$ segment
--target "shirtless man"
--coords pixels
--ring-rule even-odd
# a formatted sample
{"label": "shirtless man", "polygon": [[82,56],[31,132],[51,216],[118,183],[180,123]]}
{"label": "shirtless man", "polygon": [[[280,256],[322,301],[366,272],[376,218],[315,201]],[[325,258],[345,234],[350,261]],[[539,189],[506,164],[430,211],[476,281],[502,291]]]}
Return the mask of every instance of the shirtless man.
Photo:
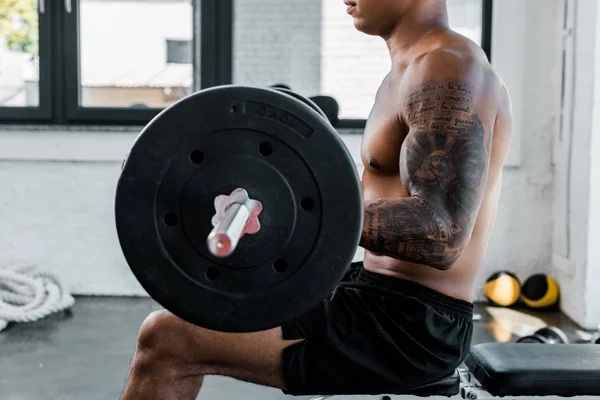
{"label": "shirtless man", "polygon": [[500,189],[502,171],[511,137],[511,114],[508,92],[491,68],[480,47],[449,29],[445,0],[345,0],[357,30],[384,38],[388,46],[393,66],[380,87],[365,131],[362,154],[365,169],[362,182],[365,202],[365,217],[361,246],[367,250],[363,265],[354,265],[346,279],[339,284],[332,297],[307,314],[270,331],[241,334],[221,333],[193,326],[164,311],[153,313],[143,324],[123,399],[196,399],[205,375],[223,375],[280,389],[294,395],[394,393],[438,380],[452,372],[463,360],[469,350],[472,333],[472,290],[494,222]]}

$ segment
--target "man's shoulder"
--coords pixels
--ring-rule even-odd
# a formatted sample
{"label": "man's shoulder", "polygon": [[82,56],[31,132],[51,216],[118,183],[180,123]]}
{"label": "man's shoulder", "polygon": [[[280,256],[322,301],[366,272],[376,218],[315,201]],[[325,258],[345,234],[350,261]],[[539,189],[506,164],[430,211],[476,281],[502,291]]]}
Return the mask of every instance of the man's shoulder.
{"label": "man's shoulder", "polygon": [[459,85],[463,88],[468,87],[467,93],[473,94],[473,100],[481,100],[487,103],[491,101],[495,103],[502,94],[507,92],[503,82],[495,72],[490,64],[486,55],[480,47],[473,42],[463,36],[454,33],[437,41],[436,45],[426,48],[413,58],[407,68],[404,77],[401,92],[408,95],[418,88],[431,86],[440,87],[446,84],[445,90],[453,88],[460,92]]}
{"label": "man's shoulder", "polygon": [[482,76],[490,71],[490,65],[485,55],[481,49],[466,43],[462,43],[454,41],[449,43],[443,43],[438,46],[428,49],[413,59],[409,67],[411,74],[416,78],[430,79],[437,77],[461,79],[472,81],[478,81]]}

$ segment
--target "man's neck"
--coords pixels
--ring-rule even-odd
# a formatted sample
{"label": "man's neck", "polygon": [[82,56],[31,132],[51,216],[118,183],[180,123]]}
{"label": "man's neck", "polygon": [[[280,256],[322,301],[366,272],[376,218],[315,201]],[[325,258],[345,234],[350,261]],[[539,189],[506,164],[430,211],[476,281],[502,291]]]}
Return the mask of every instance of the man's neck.
{"label": "man's neck", "polygon": [[391,33],[384,38],[388,47],[393,62],[400,61],[405,58],[412,48],[420,43],[426,37],[435,31],[446,30],[449,28],[447,9],[443,3],[429,2],[424,1],[422,7],[417,8],[412,12],[404,16],[398,23]]}

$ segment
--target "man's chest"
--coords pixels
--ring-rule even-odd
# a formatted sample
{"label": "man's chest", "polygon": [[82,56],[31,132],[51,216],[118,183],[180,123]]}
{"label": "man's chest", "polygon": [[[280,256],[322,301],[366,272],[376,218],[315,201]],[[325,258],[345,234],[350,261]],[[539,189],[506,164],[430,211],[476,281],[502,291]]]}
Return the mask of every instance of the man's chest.
{"label": "man's chest", "polygon": [[361,152],[365,166],[369,166],[377,169],[383,172],[397,172],[399,167],[400,159],[400,152],[404,141],[408,133],[406,126],[401,121],[402,104],[399,104],[398,98],[380,90],[367,121],[364,133]]}

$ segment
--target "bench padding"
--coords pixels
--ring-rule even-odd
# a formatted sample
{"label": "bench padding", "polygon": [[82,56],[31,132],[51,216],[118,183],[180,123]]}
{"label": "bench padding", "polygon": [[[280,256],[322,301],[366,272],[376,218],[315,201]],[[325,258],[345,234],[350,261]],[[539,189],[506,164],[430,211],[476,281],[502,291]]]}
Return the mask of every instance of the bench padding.
{"label": "bench padding", "polygon": [[502,396],[513,395],[520,396],[544,396],[548,395],[563,396],[600,396],[600,345],[568,344],[513,344],[491,343],[474,346],[465,362],[472,373],[486,391],[495,396]]}

